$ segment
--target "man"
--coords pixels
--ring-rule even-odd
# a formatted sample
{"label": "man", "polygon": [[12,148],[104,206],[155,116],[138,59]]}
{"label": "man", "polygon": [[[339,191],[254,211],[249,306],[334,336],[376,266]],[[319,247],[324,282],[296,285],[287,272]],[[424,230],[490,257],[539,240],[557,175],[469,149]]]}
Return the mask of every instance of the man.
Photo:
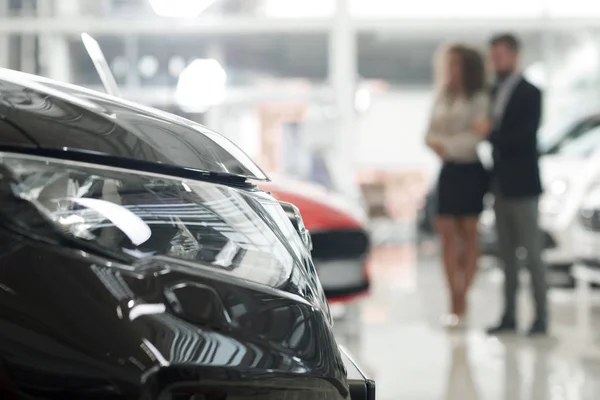
{"label": "man", "polygon": [[515,332],[517,319],[516,303],[519,280],[519,264],[517,258],[517,249],[522,248],[526,249],[526,262],[531,278],[535,303],[536,318],[529,330],[530,335],[546,334],[548,325],[547,314],[547,291],[545,269],[541,256],[543,238],[538,225],[538,200],[542,191],[539,173],[537,143],[537,133],[541,117],[541,108],[542,98],[540,90],[525,79],[519,71],[519,58],[520,44],[516,37],[510,34],[504,34],[493,37],[490,43],[491,64],[496,75],[496,81],[492,91],[491,101],[492,111],[492,127],[488,139],[493,148],[492,190],[495,198],[494,207],[501,257],[504,264],[505,281],[504,286],[504,314],[499,324],[488,332],[492,334]]}

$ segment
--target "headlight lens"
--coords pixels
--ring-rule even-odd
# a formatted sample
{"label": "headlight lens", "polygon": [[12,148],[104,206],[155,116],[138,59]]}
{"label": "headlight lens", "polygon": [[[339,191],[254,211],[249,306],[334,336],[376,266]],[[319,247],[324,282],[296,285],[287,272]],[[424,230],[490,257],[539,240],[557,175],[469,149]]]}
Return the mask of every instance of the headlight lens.
{"label": "headlight lens", "polygon": [[[309,269],[297,255],[289,241],[301,239],[286,237],[285,229],[278,229],[282,222],[289,225],[282,208],[262,206],[261,200],[237,190],[218,185],[78,163],[4,153],[0,153],[0,164],[13,174],[10,190],[14,197],[28,201],[59,230],[77,240],[88,242],[114,253],[127,254],[136,258],[160,256],[194,262],[200,268],[210,268],[236,277],[274,287],[285,285],[293,274],[305,274],[307,281],[311,281]],[[314,287],[317,297],[322,290]],[[4,213],[4,218],[12,218]]]}
{"label": "headlight lens", "polygon": [[586,195],[580,206],[579,215],[579,222],[583,227],[597,232],[600,231],[600,184],[595,184],[590,189]]}
{"label": "headlight lens", "polygon": [[568,188],[568,182],[566,179],[562,178],[558,178],[551,181],[548,187],[548,191],[551,195],[556,196],[562,196],[567,192]]}
{"label": "headlight lens", "polygon": [[540,203],[540,211],[545,214],[556,215],[560,213],[562,209],[562,205],[569,188],[569,183],[567,179],[563,178],[554,178],[547,186]]}
{"label": "headlight lens", "polygon": [[311,237],[309,232],[306,228],[303,221],[301,214],[298,208],[294,205],[290,203],[286,202],[280,201],[281,206],[290,220],[295,229],[302,241],[304,245],[308,251],[312,251],[313,246]]}

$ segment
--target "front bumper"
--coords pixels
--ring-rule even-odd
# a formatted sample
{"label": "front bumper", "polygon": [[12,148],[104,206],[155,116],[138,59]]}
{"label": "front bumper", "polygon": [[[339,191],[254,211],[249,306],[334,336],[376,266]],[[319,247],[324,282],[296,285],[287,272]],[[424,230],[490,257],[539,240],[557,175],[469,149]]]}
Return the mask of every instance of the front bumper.
{"label": "front bumper", "polygon": [[340,346],[340,351],[342,358],[342,360],[347,370],[347,374],[350,391],[350,400],[375,400],[375,384],[374,380],[370,378],[360,369],[344,347]]}
{"label": "front bumper", "polygon": [[588,266],[599,267],[600,265],[600,232],[596,232],[581,228],[578,227],[574,233],[574,257],[577,261],[578,264],[584,264]]}
{"label": "front bumper", "polygon": [[541,226],[544,236],[544,245],[543,258],[546,264],[551,265],[571,265],[575,261],[576,257],[573,241],[574,228],[572,224],[562,228],[557,227],[552,224],[547,223],[542,217]]}
{"label": "front bumper", "polygon": [[368,263],[367,264],[370,248],[370,239],[367,231],[361,228],[353,228],[351,229],[340,229],[311,232],[311,236],[313,244],[312,256],[315,267],[326,297],[329,301],[347,297],[360,295],[366,293],[369,288]]}
{"label": "front bumper", "polygon": [[366,260],[362,258],[330,260],[314,260],[315,267],[320,281],[326,296],[329,301],[343,297],[360,295],[366,293],[369,289],[370,283],[368,278]]}

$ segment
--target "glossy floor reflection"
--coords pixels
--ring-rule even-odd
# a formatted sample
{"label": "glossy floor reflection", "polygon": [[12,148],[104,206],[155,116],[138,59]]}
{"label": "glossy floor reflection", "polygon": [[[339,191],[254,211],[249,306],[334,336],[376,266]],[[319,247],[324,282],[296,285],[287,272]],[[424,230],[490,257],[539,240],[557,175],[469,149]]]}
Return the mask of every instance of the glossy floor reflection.
{"label": "glossy floor reflection", "polygon": [[[502,275],[496,270],[480,271],[470,298],[470,312],[467,330],[450,332],[442,328],[439,321],[446,308],[446,292],[440,267],[435,256],[419,256],[413,246],[378,248],[374,256],[372,294],[359,304],[359,323],[354,325],[347,319],[336,324],[340,340],[348,346],[365,369],[377,380],[377,400],[485,400],[595,400],[600,398],[600,335],[596,335],[600,321],[600,302],[589,320],[580,317],[581,306],[572,290],[553,290],[550,295],[552,317],[550,338],[530,339],[520,335],[513,335],[499,338],[487,336],[484,332],[485,327],[495,322],[500,310]],[[528,291],[522,290],[520,301],[520,318],[523,329],[529,324],[531,313]]]}

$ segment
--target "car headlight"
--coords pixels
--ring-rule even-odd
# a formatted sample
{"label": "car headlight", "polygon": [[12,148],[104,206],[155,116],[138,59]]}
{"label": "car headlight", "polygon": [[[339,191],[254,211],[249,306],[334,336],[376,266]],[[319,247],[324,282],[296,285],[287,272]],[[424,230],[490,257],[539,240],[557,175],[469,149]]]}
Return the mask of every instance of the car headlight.
{"label": "car headlight", "polygon": [[594,183],[588,191],[580,205],[578,218],[579,222],[583,227],[597,232],[600,231],[600,184]]}
{"label": "car headlight", "polygon": [[[27,232],[38,233],[45,220],[52,231],[74,241],[103,250],[103,254],[113,254],[132,259],[131,265],[142,265],[135,262],[151,257],[166,258],[175,261],[179,260],[200,270],[215,271],[234,277],[278,288],[301,274],[306,282],[312,282],[311,269],[295,249],[302,248],[301,238],[287,234],[287,216],[272,198],[262,199],[225,186],[102,166],[0,152],[0,194],[5,201],[0,211],[1,219]],[[322,297],[321,287],[310,287],[317,297]],[[29,213],[17,213],[25,207]]]}
{"label": "car headlight", "polygon": [[563,196],[567,191],[569,186],[568,184],[568,180],[564,178],[557,178],[553,180],[552,180],[548,186],[548,191],[551,195],[556,196]]}
{"label": "car headlight", "polygon": [[546,186],[545,191],[541,199],[540,206],[540,210],[542,214],[556,215],[560,213],[562,209],[562,204],[564,203],[564,199],[569,189],[569,183],[567,179],[563,178],[555,178]]}
{"label": "car headlight", "polygon": [[296,206],[292,204],[287,202],[279,201],[279,202],[302,241],[304,245],[308,251],[312,251],[313,245],[311,237],[309,231],[305,227],[301,214],[299,210]]}

